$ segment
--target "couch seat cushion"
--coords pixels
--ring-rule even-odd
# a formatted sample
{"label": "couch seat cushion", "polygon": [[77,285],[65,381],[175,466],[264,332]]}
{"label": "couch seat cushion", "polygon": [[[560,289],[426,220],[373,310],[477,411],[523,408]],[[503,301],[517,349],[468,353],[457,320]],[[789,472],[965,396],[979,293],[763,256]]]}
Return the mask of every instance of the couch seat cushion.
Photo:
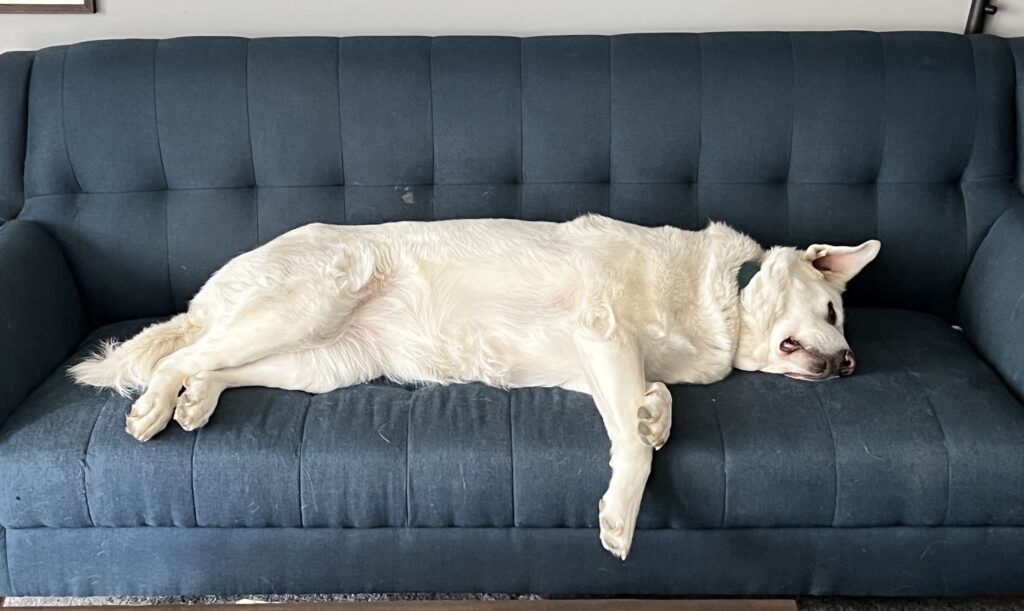
{"label": "couch seat cushion", "polygon": [[[381,381],[319,395],[255,388],[227,391],[207,428],[188,434],[175,425],[144,445],[124,433],[124,416],[131,402],[113,393],[74,386],[64,371],[102,337],[131,335],[151,320],[137,320],[101,328],[13,414],[0,431],[0,525],[11,528],[108,526],[305,527],[595,527],[598,500],[608,479],[606,436],[590,397],[558,389],[523,389],[507,392],[479,385],[405,387]],[[812,384],[764,374],[736,373],[714,386],[674,386],[674,428],[670,442],[657,454],[640,518],[640,528],[677,528],[935,525],[1024,525],[1024,408],[956,330],[937,317],[908,311],[864,309],[849,312],[847,332],[861,368],[851,378]]]}

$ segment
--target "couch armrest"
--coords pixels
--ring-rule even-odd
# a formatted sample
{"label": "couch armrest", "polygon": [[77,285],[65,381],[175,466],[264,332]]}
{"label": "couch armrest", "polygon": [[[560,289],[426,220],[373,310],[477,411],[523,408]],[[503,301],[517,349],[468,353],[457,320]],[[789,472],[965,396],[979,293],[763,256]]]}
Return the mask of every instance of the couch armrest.
{"label": "couch armrest", "polygon": [[968,270],[961,293],[959,305],[960,317],[965,333],[985,359],[1001,374],[1019,398],[1024,398],[1024,205],[1017,205],[1000,216],[980,245]]}
{"label": "couch armrest", "polygon": [[72,274],[58,245],[42,227],[29,221],[15,220],[0,224],[0,426],[32,390],[72,353],[87,332],[87,321]]}

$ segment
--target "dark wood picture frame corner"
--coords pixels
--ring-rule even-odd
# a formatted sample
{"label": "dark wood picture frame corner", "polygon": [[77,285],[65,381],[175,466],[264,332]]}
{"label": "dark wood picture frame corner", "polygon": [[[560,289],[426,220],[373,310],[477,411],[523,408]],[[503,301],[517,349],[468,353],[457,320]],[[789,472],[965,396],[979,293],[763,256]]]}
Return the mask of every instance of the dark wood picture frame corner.
{"label": "dark wood picture frame corner", "polygon": [[84,0],[83,4],[49,4],[45,5],[29,4],[0,4],[0,14],[94,14],[96,11],[96,0]]}

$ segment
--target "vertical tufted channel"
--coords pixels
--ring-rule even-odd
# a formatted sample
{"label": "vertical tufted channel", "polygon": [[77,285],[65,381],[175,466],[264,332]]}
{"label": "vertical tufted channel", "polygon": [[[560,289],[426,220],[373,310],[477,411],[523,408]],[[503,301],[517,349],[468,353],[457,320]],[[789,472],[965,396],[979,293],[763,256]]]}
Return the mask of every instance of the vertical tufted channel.
{"label": "vertical tufted channel", "polygon": [[522,39],[523,167],[524,188],[521,215],[523,219],[544,220],[568,220],[586,212],[608,213],[610,172],[610,84],[610,39],[596,36],[572,36]]}
{"label": "vertical tufted channel", "polygon": [[339,76],[338,40],[331,38],[281,38],[249,41],[248,68],[249,120],[252,131],[252,151],[257,185],[275,187],[306,186],[330,186],[344,184],[344,171],[342,166],[340,116],[338,109]]}
{"label": "vertical tufted channel", "polygon": [[24,181],[23,177],[28,114],[28,86],[34,53],[24,52],[17,52],[0,55],[0,79],[5,85],[0,91],[0,222],[15,217],[22,208],[24,196]]}
{"label": "vertical tufted channel", "polygon": [[439,218],[516,217],[520,208],[522,173],[521,85],[520,40],[512,38],[441,37],[432,40],[431,82],[434,141],[434,217]]}
{"label": "vertical tufted channel", "polygon": [[80,188],[72,170],[66,144],[63,110],[63,96],[66,47],[52,47],[37,52],[32,69],[29,89],[28,138],[26,146],[25,181],[25,197],[29,198],[48,195],[81,192]]}
{"label": "vertical tufted channel", "polygon": [[139,41],[126,40],[89,43],[67,47],[63,78],[63,101],[67,147],[71,167],[81,189],[88,193],[110,193],[134,191],[158,191],[167,189],[157,136],[154,69],[156,41]]}
{"label": "vertical tufted channel", "polygon": [[876,236],[878,224],[876,179],[884,151],[886,90],[883,52],[877,35],[865,32],[841,32],[834,35],[813,33],[792,35],[794,96],[792,159],[789,175],[789,228],[791,241],[798,244],[822,243],[856,244]]}
{"label": "vertical tufted channel", "polygon": [[699,209],[702,221],[706,218],[726,221],[750,231],[753,237],[767,244],[788,243],[788,212],[786,183],[789,171],[793,116],[793,53],[788,35],[779,33],[751,34],[712,34],[701,36],[702,88],[702,137],[699,164]]}
{"label": "vertical tufted channel", "polygon": [[302,437],[300,483],[301,524],[306,527],[374,528],[407,525],[407,458],[409,410],[412,392],[404,388],[362,385],[311,397]]}
{"label": "vertical tufted channel", "polygon": [[[886,80],[886,138],[878,178],[878,237],[886,244],[897,245],[896,251],[884,255],[870,277],[890,287],[887,296],[906,308],[928,310],[951,317],[955,296],[968,261],[965,206],[959,183],[971,156],[974,141],[976,85],[970,44],[966,38],[943,34],[918,32],[882,37]],[[941,265],[936,265],[935,245],[941,245]]]}
{"label": "vertical tufted channel", "polygon": [[408,446],[408,473],[409,525],[419,527],[513,527],[513,472],[510,421],[510,404],[505,391],[479,384],[452,386],[433,386],[417,389],[412,395],[409,407]]}
{"label": "vertical tufted channel", "polygon": [[160,149],[169,190],[247,188],[255,184],[249,140],[249,128],[246,115],[246,40],[235,38],[181,38],[157,42],[155,72],[156,110]]}
{"label": "vertical tufted channel", "polygon": [[613,216],[646,225],[668,224],[696,230],[703,222],[698,216],[696,186],[701,142],[702,84],[700,38],[692,34],[618,36],[611,39],[610,68],[610,136],[611,196],[610,211]]}
{"label": "vertical tufted channel", "polygon": [[258,243],[263,243],[290,229],[314,221],[344,223],[344,192],[340,187],[345,181],[342,149],[339,69],[340,53],[338,40],[333,38],[280,38],[249,41],[248,58],[248,115],[255,182],[258,186],[255,219]]}
{"label": "vertical tufted channel", "polygon": [[341,128],[346,178],[346,217],[349,223],[359,224],[401,220],[428,220],[432,218],[433,136],[430,82],[431,44],[429,38],[367,38],[342,38],[340,45]]}

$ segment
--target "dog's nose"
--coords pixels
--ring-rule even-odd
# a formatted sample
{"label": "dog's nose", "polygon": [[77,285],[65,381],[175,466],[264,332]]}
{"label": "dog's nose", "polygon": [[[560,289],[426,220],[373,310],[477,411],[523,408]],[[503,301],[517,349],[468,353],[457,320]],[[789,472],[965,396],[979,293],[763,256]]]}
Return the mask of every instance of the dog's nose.
{"label": "dog's nose", "polygon": [[843,355],[843,364],[839,371],[840,376],[848,376],[855,372],[856,365],[856,361],[851,350],[846,350]]}

